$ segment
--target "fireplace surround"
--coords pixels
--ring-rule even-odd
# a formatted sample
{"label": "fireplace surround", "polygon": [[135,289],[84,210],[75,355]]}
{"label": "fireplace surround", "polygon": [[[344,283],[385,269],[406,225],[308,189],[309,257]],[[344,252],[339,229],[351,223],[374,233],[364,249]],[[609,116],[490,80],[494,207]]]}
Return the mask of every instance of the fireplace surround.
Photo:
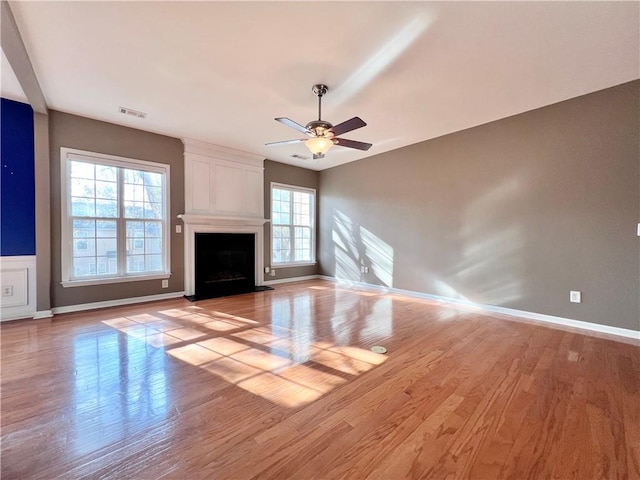
{"label": "fireplace surround", "polygon": [[196,260],[196,235],[203,234],[224,234],[249,235],[253,237],[253,266],[252,271],[255,288],[263,286],[264,256],[264,219],[238,218],[224,218],[184,214],[178,216],[184,223],[185,247],[185,294],[186,298],[198,299],[201,295],[196,290]]}
{"label": "fireplace surround", "polygon": [[[184,222],[185,274],[185,294],[186,298],[200,296],[202,288],[196,291],[196,247],[196,234],[232,234],[253,236],[253,275],[245,275],[253,278],[255,287],[263,287],[264,255],[264,224],[269,221],[264,218],[264,157],[191,139],[182,139],[185,146],[185,213],[177,216]],[[225,252],[209,254],[209,260],[224,257]]]}

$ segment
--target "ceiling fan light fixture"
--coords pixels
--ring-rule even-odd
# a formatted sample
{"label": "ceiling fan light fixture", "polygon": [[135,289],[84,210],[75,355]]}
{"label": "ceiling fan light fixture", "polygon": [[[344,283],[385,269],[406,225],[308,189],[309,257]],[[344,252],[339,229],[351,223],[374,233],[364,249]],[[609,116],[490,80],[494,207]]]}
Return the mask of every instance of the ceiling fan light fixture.
{"label": "ceiling fan light fixture", "polygon": [[323,155],[327,153],[334,143],[331,139],[324,137],[312,137],[304,142],[307,147],[314,155]]}

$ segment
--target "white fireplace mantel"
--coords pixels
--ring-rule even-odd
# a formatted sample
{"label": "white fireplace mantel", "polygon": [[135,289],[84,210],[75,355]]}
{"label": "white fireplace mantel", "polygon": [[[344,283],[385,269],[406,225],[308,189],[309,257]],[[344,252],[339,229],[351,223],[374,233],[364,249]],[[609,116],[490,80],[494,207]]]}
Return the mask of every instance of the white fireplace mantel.
{"label": "white fireplace mantel", "polygon": [[264,257],[264,224],[270,220],[265,219],[236,217],[217,217],[213,216],[181,214],[177,216],[184,222],[185,263],[184,267],[185,279],[185,295],[195,295],[195,233],[248,233],[255,235],[255,284],[259,286],[263,285]]}

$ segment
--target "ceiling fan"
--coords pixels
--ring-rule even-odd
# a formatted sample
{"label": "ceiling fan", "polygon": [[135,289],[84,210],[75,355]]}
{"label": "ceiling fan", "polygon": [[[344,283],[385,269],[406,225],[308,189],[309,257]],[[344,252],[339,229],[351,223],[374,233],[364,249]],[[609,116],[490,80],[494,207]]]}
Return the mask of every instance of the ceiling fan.
{"label": "ceiling fan", "polygon": [[321,103],[322,97],[328,92],[328,87],[323,84],[318,84],[313,86],[312,91],[318,98],[318,119],[310,122],[303,126],[288,118],[284,117],[275,118],[275,120],[311,137],[307,139],[298,139],[267,143],[266,146],[274,146],[304,142],[305,144],[313,154],[314,159],[324,158],[324,154],[334,145],[335,145],[367,151],[373,144],[341,138],[337,136],[368,125],[362,119],[356,116],[335,126],[328,122],[321,119]]}

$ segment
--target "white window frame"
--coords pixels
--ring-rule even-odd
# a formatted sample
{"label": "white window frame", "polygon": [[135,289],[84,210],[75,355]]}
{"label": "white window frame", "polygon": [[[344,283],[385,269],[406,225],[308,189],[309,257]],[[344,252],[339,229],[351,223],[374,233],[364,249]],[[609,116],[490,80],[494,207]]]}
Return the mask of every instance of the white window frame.
{"label": "white window frame", "polygon": [[[317,200],[316,189],[292,185],[275,182],[271,182],[270,187],[270,225],[271,233],[270,231],[271,253],[270,251],[271,265],[274,267],[286,267],[307,266],[316,264],[316,212]],[[273,217],[273,192],[274,188],[283,189],[293,192],[299,192],[311,194],[313,202],[311,217],[311,260],[307,261],[275,262],[274,257],[274,251],[273,230],[274,226]],[[291,246],[292,257],[295,257],[295,237],[294,230],[292,227]],[[294,227],[292,215],[292,222],[290,226]]]}
{"label": "white window frame", "polygon": [[[84,286],[170,278],[171,274],[170,257],[170,166],[165,164],[74,149],[61,146],[60,153],[61,189],[61,283],[64,287]],[[70,166],[72,160],[88,162],[103,165],[110,165],[121,168],[137,169],[164,174],[164,184],[163,188],[164,196],[163,243],[163,271],[140,274],[124,274],[120,276],[109,275],[102,277],[97,276],[86,279],[76,279],[73,270],[73,240],[71,218]],[[118,236],[119,252],[125,245]],[[117,221],[124,220],[118,216]]]}

